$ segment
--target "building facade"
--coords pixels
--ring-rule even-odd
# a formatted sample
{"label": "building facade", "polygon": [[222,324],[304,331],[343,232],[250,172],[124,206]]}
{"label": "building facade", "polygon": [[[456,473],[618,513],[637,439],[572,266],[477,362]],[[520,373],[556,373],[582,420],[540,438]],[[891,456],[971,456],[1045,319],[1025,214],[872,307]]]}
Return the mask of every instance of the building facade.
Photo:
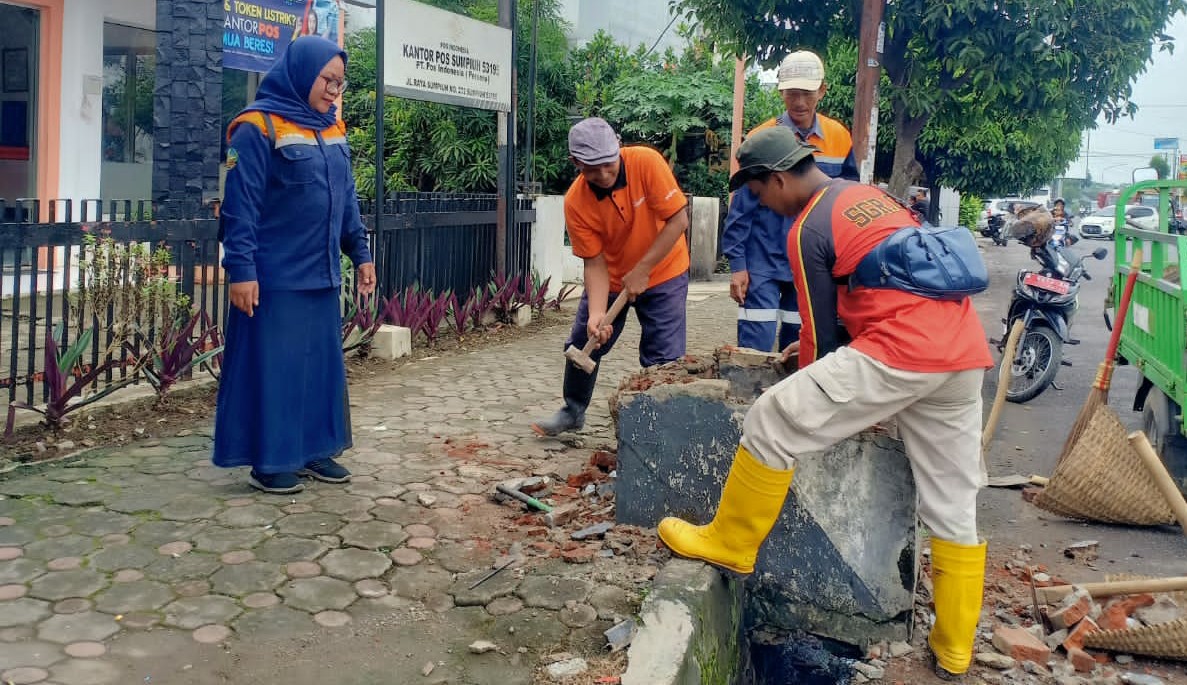
{"label": "building facade", "polygon": [[634,48],[641,44],[648,48],[655,44],[657,52],[661,54],[670,46],[680,52],[686,42],[677,34],[678,20],[673,22],[674,15],[670,8],[668,0],[561,0],[562,16],[571,25],[570,42],[575,46],[580,46],[592,39],[600,31],[605,31],[618,42]]}

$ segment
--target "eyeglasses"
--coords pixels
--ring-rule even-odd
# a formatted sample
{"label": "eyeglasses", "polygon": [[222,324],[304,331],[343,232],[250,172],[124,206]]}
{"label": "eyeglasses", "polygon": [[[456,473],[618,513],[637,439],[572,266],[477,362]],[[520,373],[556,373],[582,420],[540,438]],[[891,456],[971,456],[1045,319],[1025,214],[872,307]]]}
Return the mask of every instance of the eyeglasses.
{"label": "eyeglasses", "polygon": [[333,79],[326,76],[322,75],[318,77],[325,81],[326,85],[326,91],[332,95],[339,95],[343,94],[347,87],[347,82],[345,79],[339,80]]}

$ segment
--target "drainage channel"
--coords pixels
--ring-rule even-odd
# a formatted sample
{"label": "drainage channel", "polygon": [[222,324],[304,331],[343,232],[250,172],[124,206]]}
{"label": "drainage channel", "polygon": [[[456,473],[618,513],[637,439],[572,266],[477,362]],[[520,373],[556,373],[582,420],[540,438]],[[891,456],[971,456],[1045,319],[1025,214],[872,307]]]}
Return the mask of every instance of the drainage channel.
{"label": "drainage channel", "polygon": [[849,685],[854,679],[853,662],[862,655],[853,646],[801,633],[788,636],[778,640],[751,641],[750,651],[754,685]]}

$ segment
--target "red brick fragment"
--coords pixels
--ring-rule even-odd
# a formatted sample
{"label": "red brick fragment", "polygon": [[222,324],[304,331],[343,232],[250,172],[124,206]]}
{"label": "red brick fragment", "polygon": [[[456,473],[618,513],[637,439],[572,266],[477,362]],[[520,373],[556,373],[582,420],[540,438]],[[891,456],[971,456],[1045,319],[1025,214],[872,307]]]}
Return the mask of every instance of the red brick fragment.
{"label": "red brick fragment", "polygon": [[997,650],[1019,661],[1031,661],[1044,666],[1049,659],[1051,651],[1045,644],[1025,629],[1014,627],[1000,627],[995,630],[992,643]]}

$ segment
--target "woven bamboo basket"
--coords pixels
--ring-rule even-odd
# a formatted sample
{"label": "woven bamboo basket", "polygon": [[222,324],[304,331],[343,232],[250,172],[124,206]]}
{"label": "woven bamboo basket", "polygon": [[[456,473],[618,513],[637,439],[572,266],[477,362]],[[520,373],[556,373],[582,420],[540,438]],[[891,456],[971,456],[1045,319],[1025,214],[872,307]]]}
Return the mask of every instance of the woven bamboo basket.
{"label": "woven bamboo basket", "polygon": [[1140,458],[1128,443],[1127,431],[1115,413],[1105,405],[1096,410],[1068,456],[1060,462],[1046,487],[1034,500],[1034,504],[1042,509],[1068,518],[1117,524],[1150,526],[1174,523],[1174,515]]}

